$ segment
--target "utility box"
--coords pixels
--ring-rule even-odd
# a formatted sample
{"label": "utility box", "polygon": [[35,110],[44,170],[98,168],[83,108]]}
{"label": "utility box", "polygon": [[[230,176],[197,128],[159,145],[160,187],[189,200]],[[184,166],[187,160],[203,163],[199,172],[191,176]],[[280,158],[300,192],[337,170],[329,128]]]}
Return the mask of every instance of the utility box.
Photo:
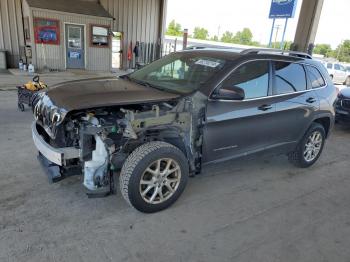
{"label": "utility box", "polygon": [[7,69],[7,64],[6,55],[6,51],[4,50],[0,50],[0,70]]}

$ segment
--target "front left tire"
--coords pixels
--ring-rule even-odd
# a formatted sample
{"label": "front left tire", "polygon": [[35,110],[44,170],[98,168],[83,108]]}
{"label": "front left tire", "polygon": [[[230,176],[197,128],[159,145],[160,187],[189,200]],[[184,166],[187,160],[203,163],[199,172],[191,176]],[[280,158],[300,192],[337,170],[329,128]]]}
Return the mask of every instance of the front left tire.
{"label": "front left tire", "polygon": [[129,155],[122,168],[120,175],[120,189],[125,200],[132,206],[139,211],[146,213],[152,213],[160,211],[169,207],[180,197],[186,186],[189,172],[189,168],[187,159],[181,150],[171,144],[159,141],[146,143],[137,148]]}

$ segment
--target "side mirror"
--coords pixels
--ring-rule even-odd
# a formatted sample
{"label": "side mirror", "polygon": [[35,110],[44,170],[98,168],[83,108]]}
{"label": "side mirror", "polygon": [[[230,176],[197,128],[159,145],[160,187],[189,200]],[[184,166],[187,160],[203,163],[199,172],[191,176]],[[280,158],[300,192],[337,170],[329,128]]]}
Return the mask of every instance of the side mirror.
{"label": "side mirror", "polygon": [[235,86],[226,86],[228,87],[222,86],[217,92],[213,94],[213,98],[218,99],[233,100],[240,101],[245,99],[245,92],[242,88]]}

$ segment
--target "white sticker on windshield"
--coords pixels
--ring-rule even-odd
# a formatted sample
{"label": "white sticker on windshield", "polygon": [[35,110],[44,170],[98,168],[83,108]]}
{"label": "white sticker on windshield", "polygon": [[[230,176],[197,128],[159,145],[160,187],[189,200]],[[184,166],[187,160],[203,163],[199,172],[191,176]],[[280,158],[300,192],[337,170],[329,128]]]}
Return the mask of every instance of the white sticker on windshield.
{"label": "white sticker on windshield", "polygon": [[215,68],[221,64],[218,62],[216,62],[208,60],[201,59],[195,62],[195,64],[199,65],[206,66],[210,67]]}

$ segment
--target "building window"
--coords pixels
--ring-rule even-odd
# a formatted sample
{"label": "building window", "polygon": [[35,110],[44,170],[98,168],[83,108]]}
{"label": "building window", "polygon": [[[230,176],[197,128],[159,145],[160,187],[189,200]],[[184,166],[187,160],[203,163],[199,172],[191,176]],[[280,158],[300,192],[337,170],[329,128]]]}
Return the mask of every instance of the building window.
{"label": "building window", "polygon": [[82,48],[82,28],[80,27],[69,26],[68,29],[68,46],[69,48],[80,49]]}
{"label": "building window", "polygon": [[91,28],[91,44],[92,46],[101,47],[109,47],[109,28],[108,26],[92,25]]}
{"label": "building window", "polygon": [[34,18],[34,25],[35,43],[40,44],[48,44],[59,45],[60,43],[60,39],[59,22],[58,20],[43,18]]}

